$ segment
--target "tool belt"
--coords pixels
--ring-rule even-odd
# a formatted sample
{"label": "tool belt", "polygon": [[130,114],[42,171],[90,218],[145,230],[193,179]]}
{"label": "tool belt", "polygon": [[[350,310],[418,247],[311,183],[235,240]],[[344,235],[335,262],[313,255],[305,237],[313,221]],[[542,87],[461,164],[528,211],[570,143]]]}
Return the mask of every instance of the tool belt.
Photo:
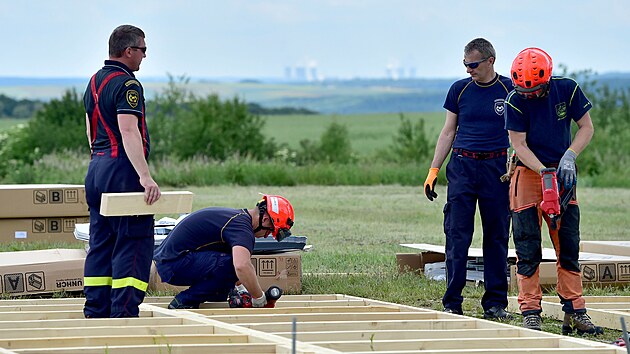
{"label": "tool belt", "polygon": [[[559,163],[555,162],[557,163],[542,162],[543,165],[548,168],[552,167],[557,169],[559,164]],[[525,167],[529,168],[519,160],[517,158],[516,165],[516,166]]]}
{"label": "tool belt", "polygon": [[507,156],[507,149],[500,150],[487,152],[477,152],[469,151],[464,149],[454,148],[453,153],[460,155],[464,157],[471,158],[477,160],[483,160],[492,159],[504,156]]}

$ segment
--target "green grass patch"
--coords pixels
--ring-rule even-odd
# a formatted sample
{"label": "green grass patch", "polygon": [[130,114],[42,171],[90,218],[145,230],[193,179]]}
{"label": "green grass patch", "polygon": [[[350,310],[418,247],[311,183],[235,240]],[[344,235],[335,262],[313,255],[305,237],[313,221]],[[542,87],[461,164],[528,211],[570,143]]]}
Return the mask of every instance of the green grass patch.
{"label": "green grass patch", "polygon": [[28,119],[24,119],[4,118],[0,118],[0,133],[1,133],[19,124],[26,124],[28,121]]}
{"label": "green grass patch", "polygon": [[[351,146],[353,150],[362,156],[370,156],[380,149],[384,149],[391,145],[401,123],[399,114],[355,114],[351,115],[297,115],[275,116],[265,116],[266,124],[263,130],[264,134],[279,143],[284,143],[295,149],[299,147],[299,142],[306,139],[317,141],[329,125],[334,122],[345,125],[348,129]],[[413,122],[422,118],[425,122],[425,130],[429,138],[435,142],[444,123],[444,112],[434,112],[432,113],[405,113],[405,117]]]}

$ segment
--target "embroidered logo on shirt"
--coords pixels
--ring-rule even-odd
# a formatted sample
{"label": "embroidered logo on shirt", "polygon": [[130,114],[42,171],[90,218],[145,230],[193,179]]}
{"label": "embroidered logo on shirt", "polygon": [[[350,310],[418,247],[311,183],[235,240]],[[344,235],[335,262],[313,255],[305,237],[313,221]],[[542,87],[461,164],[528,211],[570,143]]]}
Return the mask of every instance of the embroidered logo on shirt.
{"label": "embroidered logo on shirt", "polygon": [[565,102],[558,103],[560,104],[555,105],[556,115],[558,120],[560,120],[565,119],[567,115],[567,111],[566,104]]}
{"label": "embroidered logo on shirt", "polygon": [[495,99],[494,102],[494,110],[497,115],[502,116],[503,116],[505,108],[504,105],[504,99]]}
{"label": "embroidered logo on shirt", "polygon": [[137,80],[133,79],[129,80],[125,82],[125,86],[127,87],[131,85],[135,85],[133,84],[140,86],[140,84]]}
{"label": "embroidered logo on shirt", "polygon": [[128,90],[126,93],[126,98],[127,102],[132,108],[136,108],[138,106],[139,100],[139,93],[135,90]]}

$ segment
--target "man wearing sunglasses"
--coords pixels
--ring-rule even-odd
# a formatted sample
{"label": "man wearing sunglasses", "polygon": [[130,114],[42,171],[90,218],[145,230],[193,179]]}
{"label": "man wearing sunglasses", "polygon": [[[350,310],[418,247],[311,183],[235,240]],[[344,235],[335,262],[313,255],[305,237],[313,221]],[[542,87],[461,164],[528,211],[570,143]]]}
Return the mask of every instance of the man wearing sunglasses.
{"label": "man wearing sunglasses", "polygon": [[264,307],[267,301],[250,259],[254,248],[255,238],[266,237],[270,235],[278,241],[290,236],[295,217],[292,205],[285,197],[274,195],[264,195],[254,209],[237,209],[214,207],[199,210],[182,219],[174,228],[155,251],[154,259],[158,273],[162,281],[173,285],[190,287],[176,295],[168,307],[172,309],[188,309],[199,308],[200,304],[206,301],[216,302],[227,300],[228,294],[238,280],[245,287],[251,296],[253,307]]}
{"label": "man wearing sunglasses", "polygon": [[511,319],[511,315],[505,311],[507,304],[507,255],[509,235],[509,213],[508,184],[501,181],[501,177],[505,172],[505,164],[509,142],[503,119],[505,97],[513,88],[509,78],[497,74],[494,69],[496,53],[491,43],[484,38],[477,38],[465,45],[463,63],[470,77],[459,80],[452,84],[445,100],[446,120],[437,142],[433,159],[424,186],[425,195],[431,201],[438,196],[435,190],[439,170],[450,153],[450,159],[446,168],[446,176],[448,183],[447,199],[444,209],[444,226],[446,250],[447,288],[442,300],[445,312],[462,314],[462,291],[466,283],[468,250],[472,242],[477,204],[480,211],[483,233],[484,283],[485,291],[481,301],[485,318],[503,320]]}
{"label": "man wearing sunglasses", "polygon": [[91,153],[91,159],[85,179],[86,198],[90,209],[90,249],[85,260],[84,277],[84,290],[86,298],[84,315],[89,318],[116,317],[137,317],[139,313],[139,304],[143,301],[148,283],[154,242],[153,229],[153,215],[103,217],[100,213],[101,194],[109,192],[144,192],[146,204],[152,204],[160,198],[161,193],[159,187],[151,176],[147,163],[150,147],[150,142],[145,117],[145,106],[142,86],[133,73],[139,70],[142,61],[146,55],[145,33],[140,29],[130,25],[123,25],[115,28],[109,39],[109,61],[91,78],[84,95],[84,104],[86,112],[86,131]]}

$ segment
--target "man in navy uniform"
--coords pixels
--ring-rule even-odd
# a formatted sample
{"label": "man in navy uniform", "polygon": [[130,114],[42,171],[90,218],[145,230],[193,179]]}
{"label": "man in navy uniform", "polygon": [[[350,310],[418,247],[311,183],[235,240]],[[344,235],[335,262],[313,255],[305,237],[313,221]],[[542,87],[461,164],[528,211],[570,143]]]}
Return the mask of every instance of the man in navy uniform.
{"label": "man in navy uniform", "polygon": [[154,257],[158,273],[164,282],[178,286],[191,286],[174,297],[168,307],[172,309],[185,309],[198,308],[200,304],[206,301],[227,301],[229,291],[234,288],[237,281],[241,283],[250,294],[253,307],[264,307],[267,301],[266,297],[259,283],[250,258],[254,248],[255,238],[272,235],[278,242],[289,235],[295,219],[293,207],[286,198],[276,195],[263,195],[262,200],[257,203],[255,209],[239,209],[212,207],[198,210],[180,221],[156,250]]}
{"label": "man in navy uniform", "polygon": [[153,215],[104,217],[100,213],[101,194],[116,192],[144,192],[145,203],[152,204],[160,198],[160,189],[151,176],[147,163],[150,147],[145,115],[143,88],[134,75],[146,55],[145,35],[141,29],[130,25],[121,25],[114,30],[109,39],[109,61],[91,78],[84,95],[84,103],[86,114],[87,137],[91,148],[91,159],[85,180],[86,197],[90,210],[90,230],[89,251],[86,258],[84,273],[84,290],[86,298],[84,314],[88,318],[119,317],[137,317],[139,313],[139,304],[143,301],[148,283],[154,245]]}
{"label": "man in navy uniform", "polygon": [[455,82],[451,87],[445,100],[446,120],[437,142],[433,159],[424,187],[427,198],[432,201],[437,195],[434,190],[439,169],[450,152],[451,157],[445,171],[448,182],[447,202],[444,208],[444,229],[446,240],[447,289],[442,300],[445,312],[462,314],[462,291],[466,282],[468,250],[472,241],[476,208],[478,203],[482,222],[483,232],[484,283],[485,291],[481,301],[485,318],[505,320],[512,317],[505,310],[507,303],[507,255],[509,235],[509,211],[508,184],[501,181],[501,177],[505,172],[505,163],[509,146],[508,135],[503,126],[504,100],[512,86],[510,79],[494,72],[496,53],[490,42],[482,38],[477,38],[468,43],[464,49],[464,65],[470,77]]}

